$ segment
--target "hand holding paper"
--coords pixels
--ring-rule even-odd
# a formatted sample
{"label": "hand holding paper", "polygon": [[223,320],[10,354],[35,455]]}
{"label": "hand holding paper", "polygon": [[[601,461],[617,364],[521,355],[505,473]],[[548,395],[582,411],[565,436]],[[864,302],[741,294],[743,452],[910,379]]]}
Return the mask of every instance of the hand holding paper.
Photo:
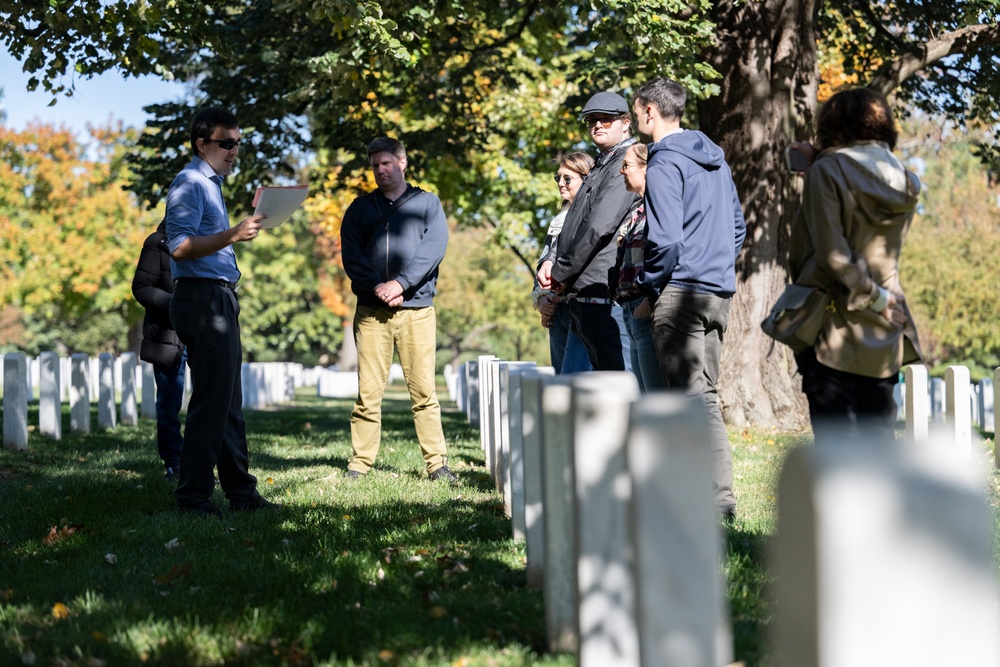
{"label": "hand holding paper", "polygon": [[295,186],[275,186],[259,187],[255,195],[253,204],[255,208],[254,215],[262,215],[266,216],[261,222],[261,227],[267,229],[275,227],[286,221],[301,205],[308,194],[308,185],[297,185]]}

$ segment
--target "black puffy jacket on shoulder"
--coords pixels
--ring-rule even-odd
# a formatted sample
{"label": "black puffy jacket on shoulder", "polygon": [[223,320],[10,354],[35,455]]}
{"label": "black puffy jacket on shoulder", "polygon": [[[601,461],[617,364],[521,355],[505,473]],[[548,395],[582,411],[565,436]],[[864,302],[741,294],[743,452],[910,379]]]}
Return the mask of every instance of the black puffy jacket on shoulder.
{"label": "black puffy jacket on shoulder", "polygon": [[173,286],[170,264],[170,255],[166,240],[163,222],[144,240],[132,285],[132,291],[137,300],[146,310],[143,325],[143,338],[140,348],[140,358],[151,363],[173,369],[177,368],[181,362],[183,346],[172,327],[169,316],[169,307]]}

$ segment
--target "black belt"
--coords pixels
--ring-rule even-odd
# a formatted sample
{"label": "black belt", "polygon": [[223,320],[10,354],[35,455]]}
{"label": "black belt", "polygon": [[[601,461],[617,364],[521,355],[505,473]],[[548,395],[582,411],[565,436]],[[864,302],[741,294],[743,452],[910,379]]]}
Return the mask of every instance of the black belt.
{"label": "black belt", "polygon": [[182,277],[174,280],[175,287],[180,282],[205,283],[218,285],[229,289],[235,292],[238,288],[237,283],[228,281],[221,279],[204,278]]}

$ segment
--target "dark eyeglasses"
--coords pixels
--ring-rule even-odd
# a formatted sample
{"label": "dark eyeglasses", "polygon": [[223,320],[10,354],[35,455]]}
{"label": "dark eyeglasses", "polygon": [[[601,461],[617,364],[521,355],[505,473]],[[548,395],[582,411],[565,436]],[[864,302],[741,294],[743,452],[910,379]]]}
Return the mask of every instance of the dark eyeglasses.
{"label": "dark eyeglasses", "polygon": [[222,149],[227,150],[231,150],[236,147],[240,144],[241,140],[220,139],[215,139],[203,138],[204,141],[208,143],[217,143]]}
{"label": "dark eyeglasses", "polygon": [[613,117],[588,117],[584,119],[584,121],[588,128],[599,124],[601,127],[606,129],[611,127],[615,121],[616,121],[624,117],[622,116],[617,116]]}
{"label": "dark eyeglasses", "polygon": [[558,184],[562,183],[568,186],[575,178],[578,178],[578,176],[568,175],[561,175],[557,173],[553,175],[554,181]]}

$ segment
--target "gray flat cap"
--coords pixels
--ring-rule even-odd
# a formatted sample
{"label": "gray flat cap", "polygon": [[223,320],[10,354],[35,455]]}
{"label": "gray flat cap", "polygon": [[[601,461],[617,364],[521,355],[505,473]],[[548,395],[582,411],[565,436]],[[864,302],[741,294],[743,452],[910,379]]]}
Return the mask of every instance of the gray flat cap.
{"label": "gray flat cap", "polygon": [[584,107],[580,115],[583,118],[592,114],[598,114],[621,115],[629,113],[629,108],[626,100],[619,94],[609,91],[594,94],[588,101]]}

